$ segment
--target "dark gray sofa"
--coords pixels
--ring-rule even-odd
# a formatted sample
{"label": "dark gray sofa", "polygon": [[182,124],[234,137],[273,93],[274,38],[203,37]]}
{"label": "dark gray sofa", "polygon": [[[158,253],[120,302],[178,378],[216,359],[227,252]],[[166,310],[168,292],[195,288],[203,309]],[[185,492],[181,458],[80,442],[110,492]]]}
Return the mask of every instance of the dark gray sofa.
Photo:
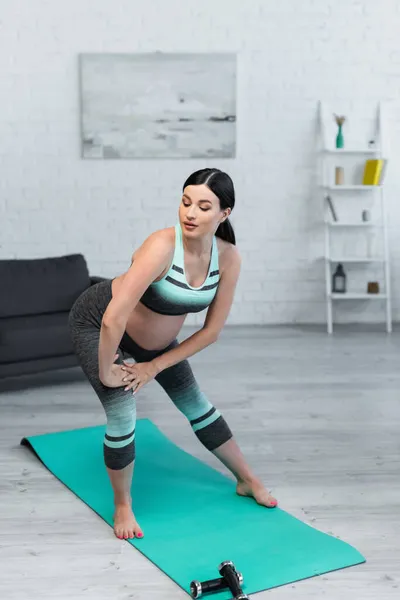
{"label": "dark gray sofa", "polygon": [[86,288],[106,278],[89,275],[86,261],[82,254],[73,254],[64,256],[34,259],[0,259],[0,378],[39,373],[43,371],[77,366],[77,360],[74,354],[68,328],[68,314],[75,300]]}

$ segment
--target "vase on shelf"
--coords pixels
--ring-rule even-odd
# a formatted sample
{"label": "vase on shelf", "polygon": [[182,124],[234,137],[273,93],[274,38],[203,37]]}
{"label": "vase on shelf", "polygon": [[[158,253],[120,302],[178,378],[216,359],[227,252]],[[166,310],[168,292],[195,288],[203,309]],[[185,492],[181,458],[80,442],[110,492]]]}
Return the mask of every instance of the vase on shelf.
{"label": "vase on shelf", "polygon": [[344,146],[344,140],[342,128],[343,128],[343,124],[345,121],[345,117],[343,116],[339,116],[335,114],[334,116],[336,123],[338,126],[338,130],[336,138],[336,148],[343,148]]}
{"label": "vase on shelf", "polygon": [[343,185],[344,183],[344,171],[343,167],[335,167],[335,185]]}
{"label": "vase on shelf", "polygon": [[336,148],[343,148],[344,146],[344,141],[342,129],[342,125],[339,125],[338,130],[338,132],[336,138]]}

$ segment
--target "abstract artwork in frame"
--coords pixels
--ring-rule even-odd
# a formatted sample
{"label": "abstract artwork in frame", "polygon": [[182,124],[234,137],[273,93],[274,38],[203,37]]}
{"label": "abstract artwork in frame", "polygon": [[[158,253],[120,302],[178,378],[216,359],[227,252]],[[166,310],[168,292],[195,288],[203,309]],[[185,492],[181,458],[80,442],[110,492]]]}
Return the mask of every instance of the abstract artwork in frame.
{"label": "abstract artwork in frame", "polygon": [[79,54],[80,73],[82,156],[88,159],[183,158],[233,158],[236,154],[236,53],[169,53],[155,52],[132,54]]}

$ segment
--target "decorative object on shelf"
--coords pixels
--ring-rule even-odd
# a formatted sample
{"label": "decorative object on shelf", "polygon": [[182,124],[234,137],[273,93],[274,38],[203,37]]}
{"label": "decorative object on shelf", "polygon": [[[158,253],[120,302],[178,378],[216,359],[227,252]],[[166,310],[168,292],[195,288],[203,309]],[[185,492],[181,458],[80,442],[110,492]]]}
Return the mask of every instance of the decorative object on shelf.
{"label": "decorative object on shelf", "polygon": [[333,276],[332,281],[332,289],[333,293],[346,293],[346,275],[343,268],[343,264],[339,263]]}
{"label": "decorative object on shelf", "polygon": [[365,222],[369,222],[371,219],[371,215],[370,210],[366,209],[362,211],[362,221]]}
{"label": "decorative object on shelf", "polygon": [[329,207],[330,211],[331,212],[333,221],[338,221],[337,214],[332,201],[331,197],[328,194],[326,197],[326,201]]}
{"label": "decorative object on shelf", "polygon": [[379,294],[379,283],[377,282],[368,282],[367,288],[367,292],[370,294]]}
{"label": "decorative object on shelf", "polygon": [[379,185],[384,164],[384,159],[367,159],[365,163],[362,184],[365,185]]}
{"label": "decorative object on shelf", "polygon": [[381,185],[382,185],[386,175],[386,173],[388,161],[387,159],[381,159],[383,160],[383,164],[382,167],[378,184]]}
{"label": "decorative object on shelf", "polygon": [[344,183],[344,168],[342,167],[335,167],[335,185],[343,185]]}
{"label": "decorative object on shelf", "polygon": [[343,125],[345,121],[345,116],[339,116],[335,114],[334,115],[335,121],[338,126],[338,132],[336,138],[336,148],[343,148],[344,146],[344,141],[342,129]]}

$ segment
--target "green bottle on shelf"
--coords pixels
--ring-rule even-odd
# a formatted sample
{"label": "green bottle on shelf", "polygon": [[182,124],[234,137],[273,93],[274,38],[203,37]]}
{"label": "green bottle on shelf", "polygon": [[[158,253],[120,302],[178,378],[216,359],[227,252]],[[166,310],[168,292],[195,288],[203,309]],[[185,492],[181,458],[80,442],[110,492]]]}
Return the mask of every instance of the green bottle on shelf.
{"label": "green bottle on shelf", "polygon": [[336,124],[338,125],[338,132],[336,138],[336,148],[343,148],[344,146],[344,139],[342,130],[343,124],[345,121],[345,116],[339,116],[335,114],[334,116]]}
{"label": "green bottle on shelf", "polygon": [[342,130],[342,125],[339,125],[338,132],[336,138],[336,148],[343,148],[344,146],[344,140]]}

